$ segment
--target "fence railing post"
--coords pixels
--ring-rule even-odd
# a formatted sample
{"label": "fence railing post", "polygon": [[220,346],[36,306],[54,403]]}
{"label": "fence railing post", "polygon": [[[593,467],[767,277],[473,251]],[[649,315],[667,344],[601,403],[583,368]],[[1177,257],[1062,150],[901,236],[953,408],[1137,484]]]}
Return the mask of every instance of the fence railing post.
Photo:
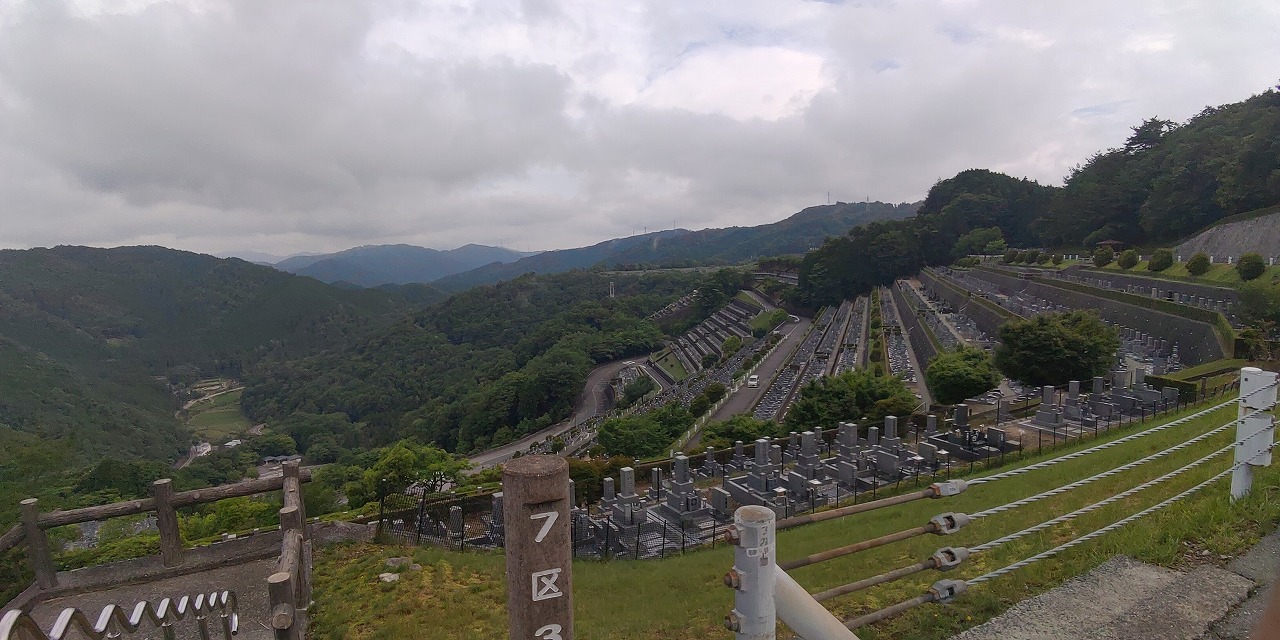
{"label": "fence railing post", "polygon": [[1246,367],[1241,370],[1235,454],[1234,459],[1237,465],[1233,471],[1231,485],[1231,500],[1235,501],[1248,495],[1251,489],[1254,466],[1268,466],[1271,462],[1270,448],[1275,440],[1273,417],[1265,413],[1245,418],[1248,414],[1273,406],[1277,399],[1277,373],[1264,371],[1254,367]]}
{"label": "fence railing post", "polygon": [[38,500],[34,498],[28,498],[20,502],[22,524],[25,532],[28,559],[35,574],[37,585],[42,589],[52,589],[58,585],[55,566],[52,560],[47,535],[38,523],[39,513]]}
{"label": "fence railing post", "polygon": [[182,564],[184,550],[176,511],[172,505],[173,488],[171,479],[165,478],[154,481],[152,488],[152,494],[155,502],[156,522],[159,531],[162,562],[165,567],[174,567]]}
{"label": "fence railing post", "polygon": [[284,570],[273,574],[267,578],[271,611],[271,624],[276,640],[302,640],[302,629],[295,603],[293,576]]}
{"label": "fence railing post", "polygon": [[727,535],[734,544],[734,566],[725,577],[725,584],[735,589],[735,606],[726,617],[725,626],[735,633],[736,640],[773,640],[776,636],[775,574],[776,568],[776,516],[772,510],[762,506],[750,505],[738,508],[734,515],[734,525]]}

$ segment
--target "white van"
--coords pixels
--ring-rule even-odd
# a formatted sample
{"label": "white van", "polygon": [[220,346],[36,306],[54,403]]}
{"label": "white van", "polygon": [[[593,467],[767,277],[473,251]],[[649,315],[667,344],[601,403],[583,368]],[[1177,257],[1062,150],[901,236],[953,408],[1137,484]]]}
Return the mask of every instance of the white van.
{"label": "white van", "polygon": [[759,375],[753,374],[748,377],[747,382],[747,388],[757,388],[759,385]]}

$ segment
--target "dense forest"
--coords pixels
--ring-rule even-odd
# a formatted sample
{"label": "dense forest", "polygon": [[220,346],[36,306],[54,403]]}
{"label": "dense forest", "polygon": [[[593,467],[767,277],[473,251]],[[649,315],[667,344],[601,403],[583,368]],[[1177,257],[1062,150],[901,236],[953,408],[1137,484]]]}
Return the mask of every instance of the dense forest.
{"label": "dense forest", "polygon": [[828,239],[822,246],[805,257],[800,268],[800,290],[803,301],[814,306],[835,303],[917,271],[925,264],[947,264],[954,258],[953,249],[960,237],[975,230],[997,227],[1010,242],[1032,241],[1032,221],[1045,210],[1054,188],[984,170],[968,170],[935,185],[915,216],[904,220],[877,222],[854,228],[844,235]]}
{"label": "dense forest", "polygon": [[85,461],[106,455],[166,458],[186,449],[189,438],[181,433],[174,415],[181,385],[203,376],[237,375],[261,360],[302,356],[319,350],[343,346],[421,306],[394,292],[375,290],[345,290],[250,263],[155,247],[104,249],[65,247],[0,252],[0,419],[0,426],[52,440],[65,440]]}
{"label": "dense forest", "polygon": [[[511,441],[567,418],[592,366],[623,357],[641,357],[661,347],[664,330],[646,317],[692,289],[699,289],[694,318],[710,314],[747,281],[744,271],[726,269],[707,274],[695,272],[669,272],[634,275],[577,271],[545,276],[528,275],[492,286],[477,287],[402,320],[358,344],[306,358],[271,363],[249,376],[242,405],[255,420],[279,421],[299,416],[324,416],[340,438],[356,434],[359,446],[377,446],[407,437],[464,453]],[[610,281],[615,283],[617,298],[608,297]]]}
{"label": "dense forest", "polygon": [[800,296],[809,305],[832,303],[918,271],[923,265],[947,263],[956,258],[965,235],[998,229],[1005,242],[1014,247],[1071,247],[1092,249],[1094,242],[1111,239],[1151,246],[1181,238],[1224,217],[1280,203],[1280,93],[1272,89],[1242,102],[1206,109],[1182,125],[1152,117],[1135,127],[1123,146],[1098,153],[1069,174],[1062,189],[979,169],[968,170],[934,185],[916,215],[905,220],[877,222],[852,229],[805,256],[800,272]]}

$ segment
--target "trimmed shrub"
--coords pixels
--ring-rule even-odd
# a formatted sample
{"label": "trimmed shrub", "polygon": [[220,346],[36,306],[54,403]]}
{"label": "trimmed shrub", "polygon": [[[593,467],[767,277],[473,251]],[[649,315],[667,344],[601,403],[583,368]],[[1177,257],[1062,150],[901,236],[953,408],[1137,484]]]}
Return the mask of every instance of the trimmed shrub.
{"label": "trimmed shrub", "polygon": [[1241,256],[1241,257],[1236,265],[1236,269],[1241,279],[1245,281],[1253,280],[1261,276],[1266,270],[1267,265],[1262,256],[1256,253],[1247,253]]}
{"label": "trimmed shrub", "polygon": [[1164,271],[1173,265],[1173,254],[1170,249],[1162,248],[1155,251],[1152,255],[1147,267],[1148,271],[1157,272]]}
{"label": "trimmed shrub", "polygon": [[1129,249],[1122,252],[1117,259],[1117,265],[1123,269],[1131,269],[1139,263],[1139,255],[1135,249]]}
{"label": "trimmed shrub", "polygon": [[1114,251],[1109,247],[1102,247],[1095,250],[1092,257],[1092,260],[1095,266],[1101,268],[1111,263],[1115,259]]}
{"label": "trimmed shrub", "polygon": [[1064,260],[1063,256],[1060,254],[1054,254],[1051,259],[1053,265],[1061,265]]}
{"label": "trimmed shrub", "polygon": [[1028,264],[1033,264],[1038,261],[1040,256],[1040,251],[1032,249],[1027,251],[1025,257],[1023,261]]}
{"label": "trimmed shrub", "polygon": [[1004,253],[1003,260],[1004,264],[1010,264],[1016,261],[1019,254],[1017,250],[1013,249],[1009,249]]}
{"label": "trimmed shrub", "polygon": [[1211,265],[1208,255],[1203,252],[1196,252],[1187,263],[1186,268],[1191,275],[1198,276],[1205,274],[1210,269]]}

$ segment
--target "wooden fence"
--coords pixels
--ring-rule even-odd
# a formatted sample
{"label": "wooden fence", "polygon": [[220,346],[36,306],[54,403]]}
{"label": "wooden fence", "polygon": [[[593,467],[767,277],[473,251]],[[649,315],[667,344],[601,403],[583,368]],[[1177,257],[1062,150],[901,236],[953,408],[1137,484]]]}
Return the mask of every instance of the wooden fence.
{"label": "wooden fence", "polygon": [[281,491],[283,505],[279,512],[282,535],[281,552],[275,573],[267,578],[271,604],[271,622],[278,639],[299,640],[304,636],[306,627],[305,612],[311,601],[311,544],[306,526],[306,518],[301,485],[311,480],[311,471],[300,468],[297,460],[283,464],[281,477],[248,480],[221,486],[178,492],[173,491],[171,479],[159,479],[152,484],[152,497],[103,505],[41,513],[36,497],[21,501],[21,522],[0,535],[0,555],[24,543],[27,557],[40,590],[49,591],[58,587],[58,578],[46,532],[49,528],[154,512],[159,532],[162,562],[165,567],[177,567],[183,564],[185,551],[178,525],[177,509],[272,491]]}

